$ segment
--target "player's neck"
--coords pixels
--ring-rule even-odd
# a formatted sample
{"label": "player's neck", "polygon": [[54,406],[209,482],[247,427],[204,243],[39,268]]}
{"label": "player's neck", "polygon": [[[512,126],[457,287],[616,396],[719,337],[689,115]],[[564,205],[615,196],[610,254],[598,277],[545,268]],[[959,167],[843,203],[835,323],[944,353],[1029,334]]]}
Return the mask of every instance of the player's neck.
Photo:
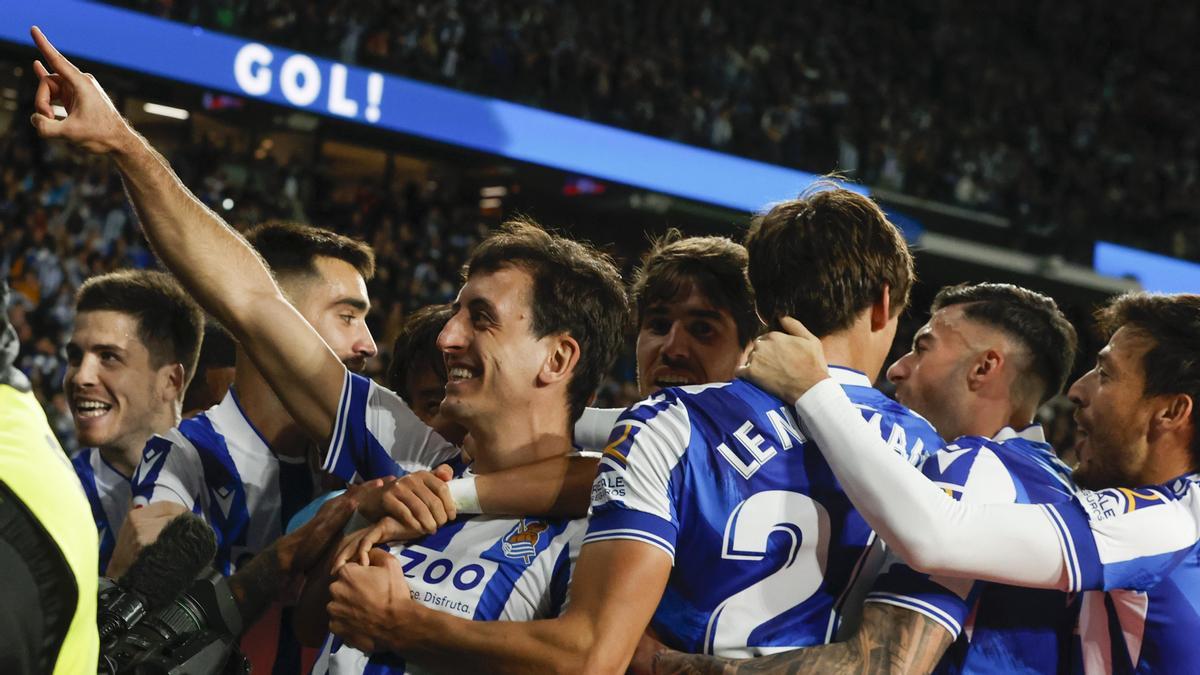
{"label": "player's neck", "polygon": [[234,387],[238,402],[247,419],[263,438],[271,449],[278,455],[295,456],[303,455],[308,449],[309,441],[252,362],[239,349],[234,378]]}
{"label": "player's neck", "polygon": [[852,329],[832,334],[820,339],[827,363],[832,366],[837,366],[857,370],[866,374],[872,381],[877,377],[882,365],[882,361],[872,355],[863,340]]}
{"label": "player's neck", "polygon": [[994,437],[1006,427],[1019,431],[1033,424],[1035,411],[1024,406],[1018,406],[1006,397],[997,399],[974,398],[965,408],[966,413],[957,428],[948,433],[939,428],[947,440],[963,436],[980,436],[990,438]]}
{"label": "player's neck", "polygon": [[146,443],[156,434],[163,434],[180,424],[180,405],[177,401],[174,405],[164,408],[151,423],[150,427],[141,429],[138,433],[131,433],[109,445],[101,446],[97,448],[106,463],[126,477],[131,478],[141,460]]}
{"label": "player's neck", "polygon": [[551,457],[563,455],[571,451],[571,436],[566,405],[543,405],[538,402],[515,409],[509,408],[497,419],[484,424],[472,425],[466,440],[465,448],[474,459],[472,466],[474,473],[483,474],[535,463]]}
{"label": "player's neck", "polygon": [[1182,475],[1200,470],[1195,461],[1189,443],[1176,437],[1172,436],[1155,439],[1148,448],[1147,459],[1136,476],[1129,483],[1137,485],[1156,485],[1168,482]]}

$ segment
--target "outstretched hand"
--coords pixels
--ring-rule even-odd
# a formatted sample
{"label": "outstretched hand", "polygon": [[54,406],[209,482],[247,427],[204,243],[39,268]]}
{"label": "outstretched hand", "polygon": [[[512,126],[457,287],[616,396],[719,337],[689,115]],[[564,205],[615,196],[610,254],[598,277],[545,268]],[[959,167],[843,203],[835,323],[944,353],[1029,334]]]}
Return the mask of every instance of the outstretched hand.
{"label": "outstretched hand", "polygon": [[747,379],[766,391],[789,403],[793,404],[815,384],[829,377],[828,368],[821,343],[802,323],[792,317],[783,317],[779,323],[784,332],[774,331],[757,338],[745,365],[738,369],[737,376]]}
{"label": "outstretched hand", "polygon": [[[93,76],[83,72],[62,55],[37,27],[32,27],[30,33],[45,62],[38,60],[32,64],[39,81],[34,100],[35,112],[30,119],[41,138],[61,138],[92,153],[105,154],[121,149],[135,134]],[[67,112],[66,119],[57,119],[52,105],[57,101]]]}

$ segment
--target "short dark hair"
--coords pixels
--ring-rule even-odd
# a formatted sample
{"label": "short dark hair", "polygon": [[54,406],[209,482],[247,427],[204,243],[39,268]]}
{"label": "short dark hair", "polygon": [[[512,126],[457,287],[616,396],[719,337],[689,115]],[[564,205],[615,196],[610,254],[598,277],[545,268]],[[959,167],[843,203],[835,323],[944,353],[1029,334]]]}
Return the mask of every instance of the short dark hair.
{"label": "short dark hair", "polygon": [[423,307],[412,313],[405,321],[394,343],[387,375],[388,386],[407,402],[411,402],[407,384],[407,374],[420,365],[428,363],[444,381],[447,377],[444,359],[437,345],[438,336],[454,313],[450,304],[437,304]]}
{"label": "short dark hair", "polygon": [[245,234],[246,241],[261,255],[276,278],[285,275],[316,275],[315,258],[326,257],[342,260],[353,266],[367,282],[373,278],[375,270],[375,257],[372,248],[365,243],[320,227],[287,221],[270,221],[251,228]]}
{"label": "short dark hair", "polygon": [[611,258],[591,245],[548,232],[532,220],[515,218],[491,233],[475,248],[463,268],[464,280],[479,272],[493,272],[505,267],[514,266],[524,270],[532,276],[532,329],[538,338],[554,333],[567,333],[580,344],[581,354],[568,388],[568,403],[572,421],[579,418],[590,398],[615,360],[622,343],[628,315],[628,302],[620,275]]}
{"label": "short dark hair", "polygon": [[1130,327],[1154,342],[1143,358],[1146,395],[1183,394],[1192,398],[1192,419],[1193,429],[1192,450],[1195,461],[1200,462],[1200,336],[1200,294],[1161,294],[1142,292],[1133,292],[1120,295],[1096,313],[1099,326],[1109,337],[1122,327]]}
{"label": "short dark hair", "polygon": [[934,296],[931,312],[952,306],[963,306],[963,316],[997,329],[1029,351],[1031,361],[1026,375],[1039,385],[1035,398],[1039,405],[1061,392],[1074,364],[1077,347],[1077,332],[1051,297],[1011,284],[993,283],[963,284],[944,287]]}
{"label": "short dark hair", "polygon": [[760,316],[774,329],[783,315],[800,319],[815,335],[822,337],[849,327],[857,315],[876,301],[885,285],[889,288],[890,307],[893,317],[905,308],[915,276],[912,257],[901,233],[870,198],[822,181],[796,199],[777,204],[766,213],[754,219],[744,241],[749,255],[749,274]]}
{"label": "short dark hair", "polygon": [[737,328],[739,342],[746,345],[760,332],[761,324],[754,306],[754,299],[747,271],[748,255],[745,247],[723,236],[683,237],[679,230],[672,228],[662,237],[652,240],[650,249],[643,257],[631,287],[631,294],[636,311],[638,324],[642,323],[647,308],[656,303],[674,301],[689,284],[695,284],[713,305],[730,313]]}
{"label": "short dark hair", "polygon": [[205,319],[201,309],[172,276],[164,272],[145,270],[121,270],[89,278],[81,286],[76,297],[76,313],[95,311],[115,311],[131,316],[138,322],[138,338],[149,350],[152,365],[156,368],[168,363],[181,363],[185,372],[184,386],[188,383],[195,371],[201,344]]}

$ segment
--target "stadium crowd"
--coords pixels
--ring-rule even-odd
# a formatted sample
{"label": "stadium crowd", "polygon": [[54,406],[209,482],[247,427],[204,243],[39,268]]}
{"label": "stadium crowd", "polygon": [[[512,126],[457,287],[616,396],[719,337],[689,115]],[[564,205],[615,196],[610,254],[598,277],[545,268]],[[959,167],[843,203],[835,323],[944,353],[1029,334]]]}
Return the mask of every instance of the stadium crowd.
{"label": "stadium crowd", "polygon": [[1188,46],[1199,29],[1200,13],[1192,3],[1171,2],[1145,7],[1119,3],[991,3],[986,8],[946,2],[894,3],[879,2],[807,3],[784,11],[770,3],[711,0],[700,4],[678,0],[647,5],[630,0],[599,3],[532,1],[505,4],[474,0],[397,4],[383,0],[338,2],[114,0],[115,4],[422,79],[526,103],[647,133],[821,173],[835,167],[867,185],[1007,216],[1017,232],[1012,245],[1088,264],[1092,239],[1105,239],[1200,261],[1200,133],[1192,122],[1200,112],[1192,76],[1200,57]]}

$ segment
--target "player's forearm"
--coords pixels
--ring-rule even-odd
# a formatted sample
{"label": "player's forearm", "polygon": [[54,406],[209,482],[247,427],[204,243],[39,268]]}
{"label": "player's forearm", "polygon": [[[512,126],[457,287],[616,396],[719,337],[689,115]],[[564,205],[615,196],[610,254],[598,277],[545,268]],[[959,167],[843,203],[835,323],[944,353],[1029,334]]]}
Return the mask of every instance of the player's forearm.
{"label": "player's forearm", "polygon": [[279,596],[289,579],[287,571],[282,569],[276,547],[271,546],[256,555],[229,578],[228,583],[242,617],[244,625],[248,626],[254,623],[271,603]]}
{"label": "player's forearm", "polygon": [[476,486],[481,508],[484,513],[506,515],[565,517],[576,518],[586,516],[590,500],[591,486],[596,474],[598,460],[594,458],[562,456],[548,459],[537,463],[476,477]]}
{"label": "player's forearm", "polygon": [[657,653],[653,662],[653,675],[714,675],[744,673],[837,673],[873,675],[930,673],[954,639],[949,632],[932,620],[916,612],[893,606],[872,603],[867,605],[860,628],[852,637],[842,642],[805,648],[749,659],[724,659],[710,656],[686,654],[668,649]]}
{"label": "player's forearm", "polygon": [[193,195],[182,183],[162,156],[140,135],[129,129],[127,138],[112,155],[123,177],[126,189],[149,242],[157,254],[203,307],[236,333],[261,298],[279,296],[279,290],[262,261],[241,237]]}
{"label": "player's forearm", "polygon": [[394,629],[397,635],[403,635],[405,647],[396,651],[418,663],[436,664],[447,672],[481,672],[516,675],[533,672],[570,674],[595,671],[586,665],[591,632],[587,623],[564,618],[524,622],[496,621],[471,621],[419,606],[417,617]]}
{"label": "player's forearm", "polygon": [[865,519],[909,565],[924,572],[1041,588],[1066,588],[1065,569],[1053,525],[1037,506],[1009,504],[963,504],[950,498],[892,450],[833,380],[825,380],[808,391],[795,406],[848,496]]}

